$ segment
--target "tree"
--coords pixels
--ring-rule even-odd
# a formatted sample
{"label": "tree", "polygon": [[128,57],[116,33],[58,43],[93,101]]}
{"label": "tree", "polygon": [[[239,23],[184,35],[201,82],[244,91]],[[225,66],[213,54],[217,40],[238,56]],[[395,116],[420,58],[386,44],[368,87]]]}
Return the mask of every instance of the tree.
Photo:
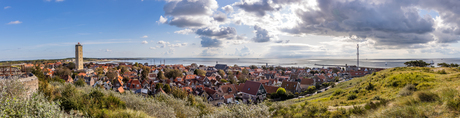
{"label": "tree", "polygon": [[310,94],[314,92],[316,89],[316,87],[314,86],[309,86],[307,89],[307,93],[311,93]]}
{"label": "tree", "polygon": [[165,79],[165,77],[162,71],[160,69],[157,76],[159,79],[163,79],[161,80]]}
{"label": "tree", "polygon": [[122,65],[118,66],[118,69],[122,69],[120,71],[120,74],[125,74],[123,73],[128,72],[128,68],[126,66]]}
{"label": "tree", "polygon": [[111,70],[108,71],[106,75],[109,79],[115,79],[116,78],[118,74],[117,75],[117,71],[111,69]]}
{"label": "tree", "polygon": [[165,93],[171,93],[171,88],[169,84],[166,84],[163,89]]}
{"label": "tree", "polygon": [[76,66],[75,63],[71,62],[69,62],[67,66],[68,68],[72,70],[75,69]]}
{"label": "tree", "polygon": [[150,68],[148,66],[144,66],[142,73],[141,71],[142,76],[144,79],[148,79],[148,76],[150,72]]}
{"label": "tree", "polygon": [[225,76],[225,72],[223,70],[219,70],[218,73],[222,78]]}
{"label": "tree", "polygon": [[[173,96],[177,98],[184,99],[187,97],[187,92],[184,90],[180,88],[173,86],[172,91],[171,92]],[[166,93],[166,90],[165,91]]]}
{"label": "tree", "polygon": [[183,76],[182,71],[181,71],[177,69],[170,69],[166,71],[165,75],[167,78],[171,78],[182,77]]}
{"label": "tree", "polygon": [[245,83],[247,80],[246,76],[244,75],[239,75],[238,78],[238,83]]}
{"label": "tree", "polygon": [[249,74],[249,70],[245,69],[243,69],[242,72],[243,75],[248,75]]}
{"label": "tree", "polygon": [[250,69],[257,69],[257,66],[253,65],[252,65],[248,67],[250,67]]}
{"label": "tree", "polygon": [[416,60],[414,61],[410,61],[403,63],[408,67],[425,67],[429,65],[431,64],[425,62],[422,60],[417,60],[419,61]]}
{"label": "tree", "polygon": [[437,65],[441,67],[457,67],[460,65],[452,63],[451,64],[443,63],[442,63],[438,63]]}
{"label": "tree", "polygon": [[199,69],[195,69],[194,74],[201,76],[205,76],[206,72],[203,70]]}
{"label": "tree", "polygon": [[161,88],[163,88],[163,84],[162,83],[158,83],[155,85],[155,89],[158,90]]}
{"label": "tree", "polygon": [[224,83],[226,83],[228,81],[224,79],[219,80]]}
{"label": "tree", "polygon": [[196,63],[192,63],[191,66],[192,67],[198,67]]}

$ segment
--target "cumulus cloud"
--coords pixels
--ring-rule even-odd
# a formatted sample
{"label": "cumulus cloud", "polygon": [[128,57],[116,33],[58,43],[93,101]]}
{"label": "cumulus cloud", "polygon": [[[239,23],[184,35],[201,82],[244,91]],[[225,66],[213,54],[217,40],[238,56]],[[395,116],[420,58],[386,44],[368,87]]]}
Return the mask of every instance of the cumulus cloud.
{"label": "cumulus cloud", "polygon": [[145,35],[140,38],[149,38],[147,37],[149,36]]}
{"label": "cumulus cloud", "polygon": [[234,55],[243,57],[246,56],[250,55],[252,52],[248,47],[244,46],[244,47],[240,49],[236,48],[235,50],[235,54]]}
{"label": "cumulus cloud", "polygon": [[4,9],[8,9],[12,7],[11,6],[8,6],[4,7]]}
{"label": "cumulus cloud", "polygon": [[167,45],[170,47],[182,47],[187,46],[187,43],[176,43],[178,44],[173,44]]}
{"label": "cumulus cloud", "polygon": [[175,1],[170,1],[164,6],[163,10],[164,10],[166,15],[177,16],[181,16],[200,15],[211,15],[213,12],[213,10],[217,9],[218,6],[217,1],[213,0],[179,0]]}
{"label": "cumulus cloud", "polygon": [[227,13],[232,13],[234,10],[232,6],[231,5],[227,5],[221,8],[222,9]]}
{"label": "cumulus cloud", "polygon": [[182,30],[176,31],[173,33],[182,34],[187,34],[195,32],[191,29],[184,29]]}
{"label": "cumulus cloud", "polygon": [[206,37],[201,37],[202,41],[201,39],[201,46],[204,47],[221,47],[222,45],[222,41],[217,39],[214,39]]}
{"label": "cumulus cloud", "polygon": [[254,30],[256,30],[256,35],[253,39],[254,42],[267,42],[273,40],[278,40],[278,37],[269,33],[267,30],[260,27],[256,25],[255,27],[254,25]]}
{"label": "cumulus cloud", "polygon": [[142,40],[142,44],[148,44],[148,41],[144,40],[143,42]]}
{"label": "cumulus cloud", "polygon": [[267,11],[273,11],[278,10],[282,7],[276,7],[272,6],[269,2],[269,0],[256,1],[252,1],[244,0],[242,2],[238,2],[234,4],[233,5],[238,7],[242,9],[247,12],[254,13],[259,16],[265,16]]}
{"label": "cumulus cloud", "polygon": [[227,18],[226,14],[225,14],[221,12],[217,12],[217,14],[214,14],[213,19],[216,21],[220,22],[224,22],[228,19]]}
{"label": "cumulus cloud", "polygon": [[157,44],[171,44],[168,42],[164,41],[160,40],[162,41],[158,41]]}
{"label": "cumulus cloud", "polygon": [[432,18],[419,16],[417,8],[407,7],[402,4],[395,1],[390,1],[378,4],[367,1],[346,1],[324,0],[317,0],[319,10],[309,9],[307,11],[299,9],[295,11],[296,15],[301,19],[296,26],[291,28],[283,28],[282,31],[293,34],[310,34],[336,36],[356,36],[362,39],[370,39],[375,40],[377,45],[396,46],[402,48],[408,45],[411,45],[427,43],[433,41],[433,36],[427,33],[434,31],[433,26],[434,22]]}
{"label": "cumulus cloud", "polygon": [[155,47],[150,47],[149,49],[155,50],[157,48]]}
{"label": "cumulus cloud", "polygon": [[205,49],[198,55],[203,56],[216,56],[220,54],[221,52],[221,50],[217,48],[207,48],[209,49]]}
{"label": "cumulus cloud", "polygon": [[18,21],[12,21],[6,24],[21,24],[23,22],[16,20]]}
{"label": "cumulus cloud", "polygon": [[171,55],[175,53],[175,49],[174,48],[170,48],[170,49],[162,54],[167,55]]}
{"label": "cumulus cloud", "polygon": [[229,39],[234,38],[237,34],[236,29],[232,27],[226,27],[214,28],[210,28],[206,27],[206,28],[197,29],[195,33],[198,35],[203,36],[214,38],[224,38]]}
{"label": "cumulus cloud", "polygon": [[167,21],[168,19],[162,16],[160,16],[159,20],[156,22],[159,23],[163,24],[167,23]]}
{"label": "cumulus cloud", "polygon": [[169,23],[169,25],[175,26],[183,28],[188,27],[202,27],[211,24],[210,21],[210,17],[204,17],[186,16],[182,16],[180,17],[174,17]]}

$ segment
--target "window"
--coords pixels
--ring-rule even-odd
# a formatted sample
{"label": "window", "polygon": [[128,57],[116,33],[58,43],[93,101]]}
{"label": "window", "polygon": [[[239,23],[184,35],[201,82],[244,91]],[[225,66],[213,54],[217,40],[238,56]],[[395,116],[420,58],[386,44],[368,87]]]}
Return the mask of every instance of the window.
{"label": "window", "polygon": [[250,90],[250,88],[247,89]]}
{"label": "window", "polygon": [[139,85],[136,85],[136,87],[139,87]]}

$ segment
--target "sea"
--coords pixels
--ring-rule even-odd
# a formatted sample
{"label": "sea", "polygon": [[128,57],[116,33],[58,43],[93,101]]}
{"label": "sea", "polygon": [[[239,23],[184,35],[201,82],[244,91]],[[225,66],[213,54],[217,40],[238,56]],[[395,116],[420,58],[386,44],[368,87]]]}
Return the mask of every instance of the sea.
{"label": "sea", "polygon": [[[147,63],[150,65],[157,65],[161,64],[172,65],[176,64],[191,65],[193,62],[199,65],[212,66],[218,64],[226,64],[230,66],[236,65],[241,66],[247,66],[254,65],[258,66],[267,65],[271,66],[294,67],[318,67],[343,66],[347,65],[350,66],[357,65],[357,59],[319,59],[283,58],[279,59],[261,58],[142,58],[140,59],[120,60],[108,62],[104,63],[121,62],[129,62],[133,63],[137,62],[142,64]],[[460,63],[460,58],[451,58],[441,59],[438,58],[434,59],[359,59],[359,67],[383,68],[404,67],[404,62],[415,60],[422,60],[428,63],[433,63],[433,66],[437,66],[437,63]]]}

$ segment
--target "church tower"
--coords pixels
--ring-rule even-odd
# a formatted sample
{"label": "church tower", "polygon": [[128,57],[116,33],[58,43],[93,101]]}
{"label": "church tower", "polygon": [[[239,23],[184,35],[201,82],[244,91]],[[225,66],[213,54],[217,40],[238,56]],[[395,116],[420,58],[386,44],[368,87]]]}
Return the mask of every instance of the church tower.
{"label": "church tower", "polygon": [[75,45],[75,61],[76,69],[78,70],[82,70],[83,68],[83,54],[82,45],[79,43]]}

